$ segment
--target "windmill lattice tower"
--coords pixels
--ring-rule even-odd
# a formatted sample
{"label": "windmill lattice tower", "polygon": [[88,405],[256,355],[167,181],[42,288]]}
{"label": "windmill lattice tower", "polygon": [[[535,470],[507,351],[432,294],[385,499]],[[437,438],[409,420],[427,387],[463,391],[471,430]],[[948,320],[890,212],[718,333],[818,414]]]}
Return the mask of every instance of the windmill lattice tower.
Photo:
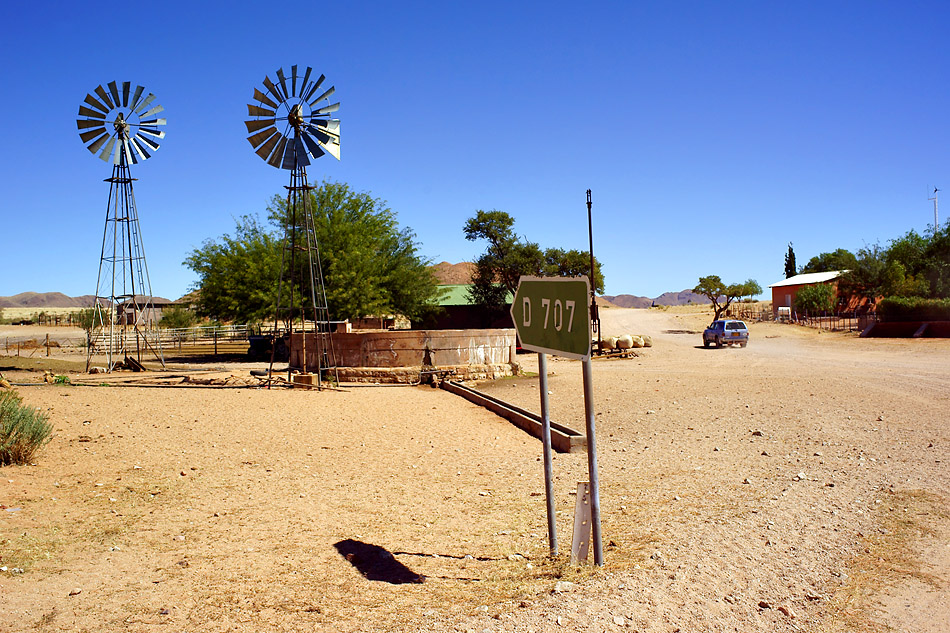
{"label": "windmill lattice tower", "polygon": [[[334,86],[324,89],[325,75],[312,79],[312,69],[308,66],[302,75],[294,64],[288,77],[282,68],[276,71],[276,83],[266,76],[263,82],[264,91],[254,88],[254,103],[247,106],[250,119],[246,121],[248,140],[260,157],[273,167],[290,170],[280,274],[268,377],[272,380],[278,328],[283,321],[293,334],[295,320],[300,319],[301,367],[304,377],[313,370],[318,388],[322,387],[323,373],[330,371],[338,378],[326,289],[314,224],[312,186],[308,184],[306,169],[313,159],[329,154],[340,160],[340,121],[329,117],[341,107],[339,102],[330,104],[329,98],[336,92]],[[312,331],[316,349],[311,349],[316,362],[312,364],[308,358],[307,339]],[[292,379],[288,367],[288,383]]]}
{"label": "windmill lattice tower", "polygon": [[81,138],[88,150],[113,166],[111,177],[104,180],[110,184],[92,322],[88,341],[86,370],[89,371],[94,353],[106,353],[106,371],[110,372],[123,362],[126,367],[141,370],[143,353],[151,354],[165,366],[160,338],[154,328],[156,317],[133,188],[130,166],[148,159],[166,133],[160,129],[167,121],[154,116],[163,111],[162,106],[153,103],[156,97],[141,86],[112,81],[106,89],[101,85],[87,95],[79,109],[77,124]]}

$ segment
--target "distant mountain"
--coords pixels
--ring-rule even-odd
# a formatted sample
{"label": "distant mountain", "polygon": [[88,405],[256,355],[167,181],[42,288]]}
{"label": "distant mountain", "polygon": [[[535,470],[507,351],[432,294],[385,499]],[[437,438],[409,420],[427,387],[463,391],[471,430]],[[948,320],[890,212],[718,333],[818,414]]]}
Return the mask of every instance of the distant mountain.
{"label": "distant mountain", "polygon": [[672,292],[668,292],[652,299],[647,297],[625,294],[613,296],[607,295],[603,297],[616,306],[628,308],[648,308],[652,305],[663,305],[672,306],[685,305],[690,303],[697,304],[709,304],[710,300],[704,296],[695,293],[688,289],[676,293]]}
{"label": "distant mountain", "polygon": [[71,297],[59,292],[38,293],[34,292],[24,292],[13,296],[5,297],[0,297],[0,308],[35,308],[39,309],[48,308],[83,307],[92,307],[95,298],[93,295],[85,295],[77,297]]}
{"label": "distant mountain", "polygon": [[471,277],[474,270],[474,263],[470,262],[463,262],[454,264],[444,261],[429,267],[440,284],[450,284],[454,285],[471,283]]}
{"label": "distant mountain", "polygon": [[[81,308],[94,306],[95,295],[84,295],[76,297],[71,297],[59,292],[38,293],[34,292],[25,292],[12,296],[0,297],[0,308],[33,308],[39,310],[50,308],[71,308],[76,307]],[[160,297],[153,297],[154,300],[168,303],[169,301]]]}

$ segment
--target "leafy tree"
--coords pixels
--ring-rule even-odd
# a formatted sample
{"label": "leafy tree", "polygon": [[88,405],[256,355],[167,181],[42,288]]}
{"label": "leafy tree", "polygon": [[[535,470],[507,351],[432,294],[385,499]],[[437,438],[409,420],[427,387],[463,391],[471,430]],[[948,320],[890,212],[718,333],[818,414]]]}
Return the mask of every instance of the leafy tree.
{"label": "leafy tree", "polygon": [[216,241],[206,240],[201,248],[194,250],[184,263],[200,277],[195,285],[198,292],[196,311],[198,315],[230,321],[249,323],[262,321],[273,317],[276,309],[277,278],[280,267],[280,240],[275,234],[262,226],[256,217],[246,215],[236,219],[235,235],[224,234]]}
{"label": "leafy tree", "polygon": [[[590,270],[590,251],[567,250],[559,248],[550,248],[543,250],[537,243],[520,240],[514,232],[514,220],[508,213],[496,210],[488,211],[478,210],[475,216],[467,220],[463,230],[467,240],[474,241],[481,239],[489,242],[486,251],[476,259],[470,294],[472,302],[501,312],[507,304],[508,295],[516,291],[521,275],[548,276],[587,276]],[[603,293],[604,285],[600,262],[594,259],[594,292]]]}
{"label": "leafy tree", "polygon": [[194,325],[197,320],[196,315],[191,311],[179,306],[174,306],[171,309],[164,311],[159,323],[161,327],[173,329],[179,329],[188,328]]}
{"label": "leafy tree", "polygon": [[854,266],[839,278],[838,283],[839,292],[843,294],[865,298],[873,303],[879,297],[883,295],[887,282],[885,276],[887,266],[884,250],[877,244],[858,250]]}
{"label": "leafy tree", "polygon": [[800,313],[807,313],[816,314],[834,312],[835,308],[835,288],[830,284],[818,283],[820,284],[813,284],[802,287],[796,294],[794,302],[795,310]]}
{"label": "leafy tree", "polygon": [[822,253],[817,256],[811,258],[808,262],[801,270],[802,273],[812,273],[851,270],[857,267],[857,259],[854,254],[847,250],[839,248],[830,253]]}
{"label": "leafy tree", "polygon": [[750,279],[743,283],[726,285],[719,276],[713,275],[712,276],[700,277],[697,286],[693,288],[693,292],[708,297],[712,303],[715,313],[714,320],[718,320],[733,302],[742,297],[762,294],[761,286],[754,280]]}
{"label": "leafy tree", "polygon": [[[325,182],[311,192],[314,231],[320,252],[329,312],[333,319],[357,318],[375,314],[399,313],[416,320],[435,307],[439,292],[435,279],[428,268],[429,262],[420,256],[411,229],[400,229],[394,212],[382,201],[352,190],[344,183]],[[267,209],[271,229],[266,228],[255,218],[246,215],[238,223],[235,236],[223,235],[218,242],[208,240],[184,262],[199,275],[198,314],[224,320],[261,321],[274,316],[283,241],[288,222],[297,222],[296,230],[301,228],[303,218],[290,219],[285,198],[275,195]],[[302,273],[309,262],[298,256],[300,268],[295,278],[304,281],[305,287],[298,289],[298,296],[310,297],[309,274]],[[287,295],[281,298],[282,305],[289,305]]]}
{"label": "leafy tree", "polygon": [[794,251],[791,241],[788,245],[788,250],[785,259],[785,273],[786,279],[797,275],[796,260]]}

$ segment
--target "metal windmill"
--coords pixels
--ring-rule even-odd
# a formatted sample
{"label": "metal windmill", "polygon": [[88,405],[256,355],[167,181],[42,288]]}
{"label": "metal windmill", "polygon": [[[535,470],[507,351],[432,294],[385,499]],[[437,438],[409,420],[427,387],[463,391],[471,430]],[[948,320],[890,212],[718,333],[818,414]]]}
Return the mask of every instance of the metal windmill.
{"label": "metal windmill", "polygon": [[308,375],[307,341],[308,329],[314,332],[316,364],[314,368],[318,387],[322,386],[322,375],[324,371],[336,368],[326,290],[315,232],[311,191],[316,188],[308,184],[306,169],[313,159],[329,154],[340,160],[340,121],[329,116],[339,110],[340,102],[330,104],[330,98],[336,92],[334,87],[324,88],[325,75],[312,79],[312,69],[308,66],[301,76],[298,72],[298,65],[293,65],[288,77],[282,68],[276,71],[276,83],[266,76],[263,81],[264,92],[255,87],[253,95],[255,102],[247,106],[250,119],[246,121],[248,140],[260,157],[273,167],[292,171],[287,197],[284,237],[269,377],[272,373],[278,326],[281,321],[288,324],[292,330],[295,319],[300,320],[302,373]]}
{"label": "metal windmill", "polygon": [[87,95],[79,108],[78,128],[80,137],[89,151],[113,165],[111,178],[105,179],[110,185],[94,307],[94,316],[87,353],[87,372],[94,352],[106,351],[107,371],[112,371],[122,360],[128,366],[141,370],[142,351],[152,354],[165,365],[158,337],[149,335],[155,314],[134,194],[130,167],[149,158],[166,134],[160,128],[166,124],[166,119],[154,117],[164,109],[153,102],[156,97],[137,84],[133,89],[131,82],[113,82],[105,88],[101,85]]}

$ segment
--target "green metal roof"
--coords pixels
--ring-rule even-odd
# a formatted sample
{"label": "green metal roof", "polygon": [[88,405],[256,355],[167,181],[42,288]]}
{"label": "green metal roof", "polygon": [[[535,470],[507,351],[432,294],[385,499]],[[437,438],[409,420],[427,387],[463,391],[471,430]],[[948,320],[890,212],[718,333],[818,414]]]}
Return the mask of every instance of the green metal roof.
{"label": "green metal roof", "polygon": [[[439,306],[452,306],[473,305],[469,297],[469,291],[472,284],[445,284],[437,287],[444,292],[439,302]],[[511,303],[513,298],[510,292],[506,298],[506,303]]]}

